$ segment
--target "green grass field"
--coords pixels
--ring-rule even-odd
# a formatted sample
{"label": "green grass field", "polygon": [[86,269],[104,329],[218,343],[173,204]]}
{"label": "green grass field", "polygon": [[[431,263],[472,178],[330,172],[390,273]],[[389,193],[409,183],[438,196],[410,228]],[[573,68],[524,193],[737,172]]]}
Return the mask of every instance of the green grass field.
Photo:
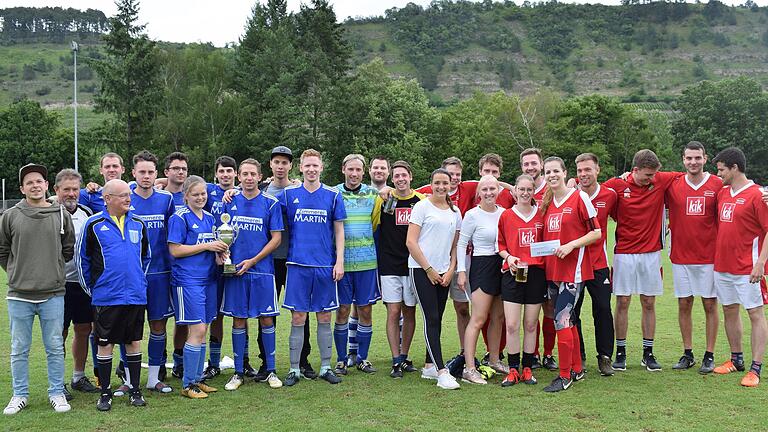
{"label": "green grass field", "polygon": [[[174,431],[255,429],[316,431],[337,430],[525,430],[608,430],[613,431],[768,430],[768,383],[754,390],[740,387],[741,374],[725,376],[701,376],[694,370],[681,372],[670,369],[682,352],[668,261],[665,261],[665,295],[659,299],[657,313],[656,355],[665,369],[659,373],[646,372],[639,364],[641,353],[639,302],[635,299],[631,310],[628,343],[628,370],[613,377],[601,377],[596,373],[593,332],[590,317],[584,322],[588,361],[588,377],[562,394],[545,394],[541,388],[555,376],[555,372],[538,371],[539,386],[499,387],[502,377],[496,376],[487,387],[463,384],[459,391],[444,391],[437,388],[434,381],[421,380],[416,372],[396,381],[388,377],[390,358],[383,326],[384,308],[381,304],[375,306],[373,343],[370,358],[380,372],[370,377],[353,370],[338,386],[303,380],[295,387],[272,390],[265,384],[248,383],[235,392],[224,392],[223,387],[232,370],[226,371],[212,383],[221,390],[206,400],[196,401],[183,398],[178,394],[179,380],[170,379],[176,391],[169,395],[147,394],[148,407],[140,409],[129,408],[125,398],[116,399],[111,413],[100,413],[94,408],[97,395],[76,393],[69,414],[55,414],[47,403],[45,355],[37,325],[31,355],[31,396],[29,406],[16,416],[2,418],[1,430],[170,430]],[[0,379],[3,407],[11,395],[7,312],[0,315],[0,354],[6,365]],[[277,362],[282,377],[287,371],[289,321],[284,314],[279,320]],[[459,351],[453,311],[448,307],[442,339],[447,359]],[[695,310],[694,347],[697,361],[703,353],[703,313],[698,303]],[[423,358],[424,343],[419,320],[411,355],[418,366]],[[716,353],[717,364],[725,359],[728,352],[724,331],[721,326]],[[232,356],[230,336],[225,332],[223,355]],[[312,362],[317,369],[319,357],[313,340]],[[745,358],[750,359],[748,336],[745,340]],[[592,317],[587,300],[582,316]],[[67,380],[71,377],[71,360],[67,358]],[[749,332],[749,322],[744,315],[744,329]]]}

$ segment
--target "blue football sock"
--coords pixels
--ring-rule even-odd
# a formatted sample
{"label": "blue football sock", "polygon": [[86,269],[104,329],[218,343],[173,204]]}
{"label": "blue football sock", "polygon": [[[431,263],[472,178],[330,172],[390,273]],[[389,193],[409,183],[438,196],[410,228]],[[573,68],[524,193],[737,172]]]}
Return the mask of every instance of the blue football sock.
{"label": "blue football sock", "polygon": [[200,382],[202,379],[202,375],[204,371],[205,366],[206,352],[206,347],[207,347],[205,343],[200,345],[200,349],[199,358],[196,371],[196,375],[195,382]]}
{"label": "blue football sock", "polygon": [[349,327],[348,338],[349,354],[357,354],[359,347],[359,340],[357,336],[358,326],[358,318],[354,317],[350,317],[348,325]]}
{"label": "blue football sock", "polygon": [[127,362],[127,353],[126,348],[124,344],[119,344],[120,356],[121,361],[123,364],[124,366]]}
{"label": "blue football sock", "polygon": [[262,327],[262,339],[264,347],[266,360],[266,370],[269,372],[276,372],[275,363],[276,339],[275,328],[273,324],[272,326],[268,326]]}
{"label": "blue football sock", "polygon": [[185,343],[183,351],[183,361],[186,366],[183,375],[183,387],[186,388],[197,382],[197,366],[200,359],[200,346],[187,343]]}
{"label": "blue football sock", "polygon": [[334,328],[333,336],[336,349],[337,353],[337,361],[340,362],[345,361],[347,356],[347,349],[349,328],[348,324],[339,324],[337,323]]}
{"label": "blue football sock", "polygon": [[221,351],[221,347],[223,345],[219,342],[209,341],[210,350],[209,361],[209,366],[219,367],[220,363]]}
{"label": "blue football sock", "polygon": [[358,327],[357,335],[358,345],[359,343],[358,352],[358,361],[367,359],[372,337],[372,326],[368,324],[368,326],[360,324]]}
{"label": "blue football sock", "polygon": [[93,332],[89,336],[89,340],[91,351],[91,355],[94,368],[94,375],[98,377],[98,365],[97,356],[98,348],[95,336]]}
{"label": "blue football sock", "polygon": [[235,372],[239,374],[244,374],[244,359],[245,347],[247,338],[246,336],[246,332],[244,328],[232,328],[232,342],[234,357],[235,368]]}
{"label": "blue football sock", "polygon": [[163,353],[166,343],[166,333],[158,334],[150,333],[148,344],[148,366],[159,366],[163,364]]}

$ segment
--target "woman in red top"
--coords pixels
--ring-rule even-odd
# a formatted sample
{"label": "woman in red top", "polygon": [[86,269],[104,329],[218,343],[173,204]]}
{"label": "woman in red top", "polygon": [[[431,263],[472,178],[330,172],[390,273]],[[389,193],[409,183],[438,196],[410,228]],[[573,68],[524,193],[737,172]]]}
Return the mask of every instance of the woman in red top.
{"label": "woman in red top", "polygon": [[565,390],[575,381],[583,379],[584,373],[581,364],[579,336],[576,328],[573,324],[571,315],[586,280],[593,279],[592,263],[587,245],[601,239],[601,231],[597,218],[597,213],[588,196],[582,191],[566,187],[565,180],[567,174],[563,160],[557,157],[549,157],[544,162],[544,176],[549,188],[544,197],[542,207],[544,228],[543,233],[543,241],[558,240],[560,245],[553,255],[545,257],[546,278],[549,283],[550,294],[555,300],[555,324],[558,346],[560,375],[543,390],[547,392],[556,392]]}
{"label": "woman in red top", "polygon": [[[502,281],[502,296],[505,316],[508,359],[510,371],[502,383],[503,387],[511,386],[522,380],[525,384],[537,384],[532,372],[536,341],[538,319],[542,303],[547,299],[547,289],[542,257],[530,257],[530,243],[541,241],[543,225],[542,218],[534,199],[535,187],[533,177],[524,174],[517,178],[514,192],[516,203],[513,207],[503,212],[499,220],[497,246],[500,255],[504,261]],[[523,344],[522,377],[518,370],[520,366],[520,352],[519,333],[521,317],[524,308],[524,340]],[[527,264],[527,281],[521,282],[516,280],[517,269]]]}

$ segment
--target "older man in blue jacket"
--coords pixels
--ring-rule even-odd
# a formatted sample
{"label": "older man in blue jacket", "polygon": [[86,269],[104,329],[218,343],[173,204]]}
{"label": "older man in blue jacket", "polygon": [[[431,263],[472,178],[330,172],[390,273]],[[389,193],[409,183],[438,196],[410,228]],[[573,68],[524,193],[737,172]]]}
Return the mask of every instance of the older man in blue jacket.
{"label": "older man in blue jacket", "polygon": [[95,311],[94,324],[98,347],[97,359],[101,392],[96,408],[101,411],[111,410],[112,396],[110,385],[110,374],[112,367],[112,355],[114,344],[125,344],[127,351],[127,364],[130,386],[130,404],[134,406],[146,406],[145,401],[140,391],[139,381],[141,366],[141,340],[143,335],[147,285],[146,276],[151,254],[145,226],[141,219],[130,212],[130,188],[124,181],[116,179],[106,183],[103,189],[105,210],[90,217],[83,228],[77,247],[77,257],[82,285],[91,296]]}

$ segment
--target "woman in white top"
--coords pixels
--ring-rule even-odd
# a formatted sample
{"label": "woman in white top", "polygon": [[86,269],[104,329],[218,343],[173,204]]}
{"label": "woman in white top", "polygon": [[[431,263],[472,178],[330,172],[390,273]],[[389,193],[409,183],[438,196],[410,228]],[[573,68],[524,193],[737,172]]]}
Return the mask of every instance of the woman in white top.
{"label": "woman in white top", "polygon": [[414,205],[409,222],[406,244],[410,254],[408,263],[411,282],[424,318],[425,334],[427,349],[427,360],[422,374],[422,378],[437,379],[437,386],[444,389],[456,389],[460,387],[458,383],[450,374],[443,361],[440,340],[443,314],[445,309],[450,283],[456,268],[456,246],[461,226],[461,217],[458,209],[454,207],[448,195],[450,187],[450,174],[442,168],[432,172],[431,179],[432,195]]}
{"label": "woman in white top", "polygon": [[500,298],[501,288],[501,267],[503,262],[496,250],[496,246],[499,218],[505,209],[495,205],[500,190],[498,181],[495,177],[488,175],[480,179],[477,190],[481,200],[479,205],[466,213],[463,220],[457,250],[465,250],[471,241],[472,247],[472,254],[470,270],[468,277],[465,260],[459,260],[457,283],[461,289],[466,289],[468,279],[471,292],[472,314],[464,336],[464,344],[465,368],[462,376],[464,381],[479,384],[488,383],[475,368],[475,350],[480,333],[490,313],[490,323],[488,328],[489,366],[498,372],[506,374],[508,370],[499,360],[499,350],[504,312]]}

